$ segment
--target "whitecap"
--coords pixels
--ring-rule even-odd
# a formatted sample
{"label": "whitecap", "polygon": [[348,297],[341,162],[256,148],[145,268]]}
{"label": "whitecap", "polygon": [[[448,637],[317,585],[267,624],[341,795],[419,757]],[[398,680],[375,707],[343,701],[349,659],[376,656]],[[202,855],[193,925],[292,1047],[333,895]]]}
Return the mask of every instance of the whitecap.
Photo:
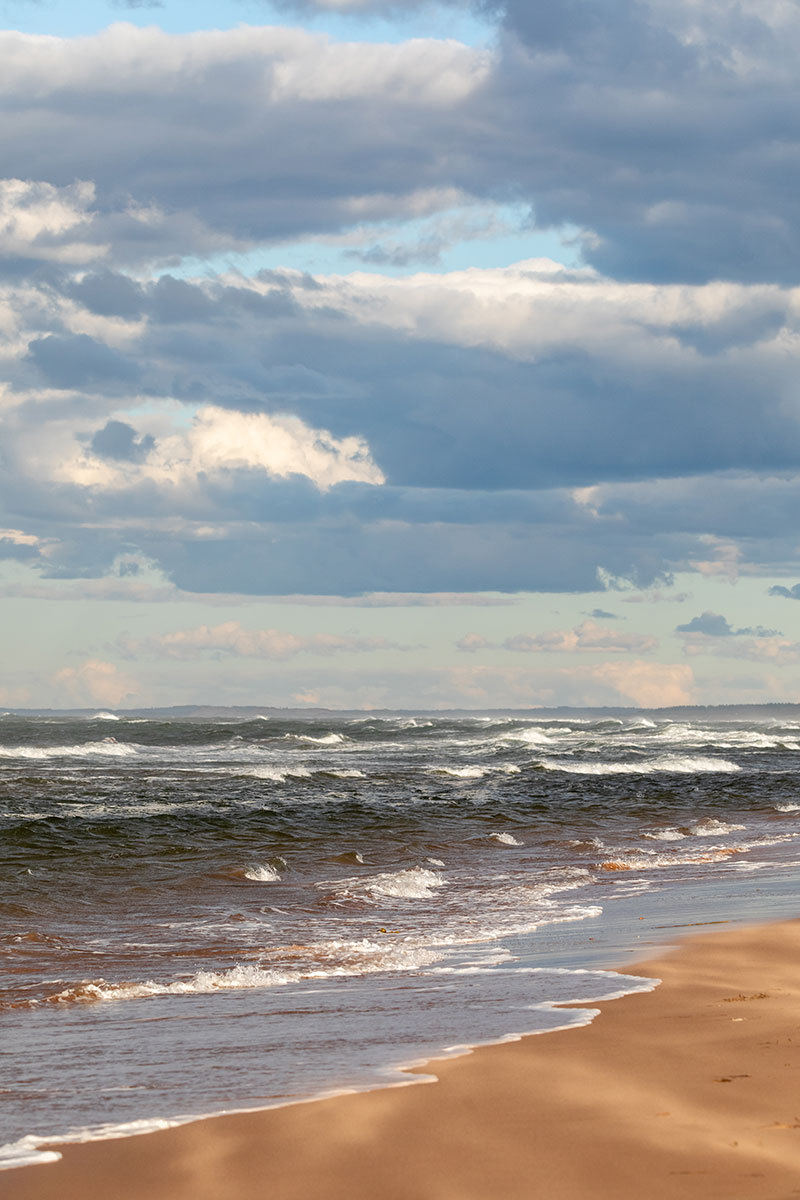
{"label": "whitecap", "polygon": [[113,757],[127,757],[137,754],[136,746],[111,740],[98,742],[44,747],[0,747],[0,757],[36,760],[44,760],[63,757],[83,757],[95,755]]}
{"label": "whitecap", "polygon": [[268,864],[261,865],[254,864],[245,869],[244,876],[246,879],[258,882],[280,882],[280,876],[277,870]]}
{"label": "whitecap", "polygon": [[494,832],[488,835],[490,839],[502,844],[510,846],[522,846],[524,844],[509,833],[501,832]]}
{"label": "whitecap", "polygon": [[300,765],[292,766],[274,767],[266,766],[254,767],[248,770],[237,768],[235,773],[274,782],[284,782],[288,777],[303,778],[311,777],[311,771]]}
{"label": "whitecap", "polygon": [[349,740],[342,734],[332,732],[319,737],[310,735],[287,734],[285,739],[298,741],[323,746],[331,746],[340,745]]}
{"label": "whitecap", "polygon": [[562,760],[542,760],[538,765],[546,770],[561,771],[575,774],[598,775],[616,775],[670,773],[684,774],[707,773],[736,773],[742,769],[739,765],[728,760],[709,757],[691,756],[665,756],[652,759],[627,762],[592,763],[588,762],[566,762]]}
{"label": "whitecap", "polygon": [[690,832],[695,836],[701,837],[712,836],[720,836],[728,833],[745,829],[745,825],[732,823],[728,823],[712,818],[704,818],[699,821],[690,827]]}
{"label": "whitecap", "polygon": [[506,742],[510,741],[517,742],[527,745],[548,745],[552,744],[552,739],[539,729],[532,727],[522,730],[505,733],[497,740]]}
{"label": "whitecap", "polygon": [[384,872],[373,876],[353,877],[331,883],[327,882],[316,884],[320,888],[328,889],[335,900],[342,902],[352,901],[371,902],[389,899],[426,899],[432,897],[434,890],[443,886],[445,882],[439,874],[423,867],[401,869],[395,872]]}

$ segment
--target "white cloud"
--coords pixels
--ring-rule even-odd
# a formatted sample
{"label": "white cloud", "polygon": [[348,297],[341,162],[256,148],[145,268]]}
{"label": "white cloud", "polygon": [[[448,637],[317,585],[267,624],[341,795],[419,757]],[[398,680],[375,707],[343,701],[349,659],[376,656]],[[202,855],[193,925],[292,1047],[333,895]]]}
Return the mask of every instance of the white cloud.
{"label": "white cloud", "polygon": [[695,704],[693,693],[694,679],[692,669],[684,665],[635,661],[631,662],[611,662],[600,665],[592,669],[594,679],[613,686],[620,695],[642,707],[653,708]]}
{"label": "white cloud", "polygon": [[285,660],[300,654],[328,655],[342,653],[348,654],[410,649],[381,637],[363,637],[322,633],[300,635],[275,629],[246,629],[237,621],[228,621],[212,627],[204,625],[191,629],[178,631],[142,640],[121,639],[121,647],[126,654],[136,657],[143,654],[188,659],[194,658],[205,652],[243,658]]}
{"label": "white cloud", "polygon": [[198,411],[189,429],[159,438],[153,451],[141,462],[110,461],[80,450],[52,464],[53,478],[87,487],[116,489],[148,480],[167,490],[192,485],[200,475],[245,470],[261,471],[278,479],[297,474],[307,477],[322,491],[347,480],[380,485],[385,479],[371,458],[367,444],[359,437],[336,438],[324,430],[312,429],[296,416],[238,412],[207,405]]}
{"label": "white cloud", "polygon": [[571,630],[558,630],[534,634],[519,634],[508,637],[503,643],[503,648],[511,651],[529,653],[564,653],[587,652],[642,653],[654,649],[658,644],[658,640],[650,635],[622,632],[604,627],[589,618]]}
{"label": "white cloud", "polygon": [[113,663],[95,659],[90,659],[77,668],[65,668],[55,674],[54,682],[69,702],[77,705],[96,704],[118,707],[123,701],[131,700],[136,694],[136,683],[129,677],[121,673]]}
{"label": "white cloud", "polygon": [[94,218],[91,210],[95,197],[95,187],[91,181],[80,181],[61,187],[42,181],[31,181],[0,178],[0,256],[42,259],[69,264],[84,264],[104,255],[105,248],[80,239],[80,231]]}

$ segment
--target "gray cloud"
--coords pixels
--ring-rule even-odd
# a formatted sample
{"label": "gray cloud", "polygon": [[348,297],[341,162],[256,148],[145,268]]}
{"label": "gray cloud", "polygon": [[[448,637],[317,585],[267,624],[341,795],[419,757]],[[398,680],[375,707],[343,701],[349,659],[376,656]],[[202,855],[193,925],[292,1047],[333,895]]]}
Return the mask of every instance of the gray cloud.
{"label": "gray cloud", "polygon": [[[456,292],[446,278],[398,291],[377,278],[357,287],[273,271],[256,286],[241,278],[200,283],[175,278],[118,286],[124,275],[65,273],[20,294],[19,319],[33,328],[28,356],[9,360],[9,381],[24,399],[7,417],[1,490],[7,526],[55,539],[44,568],[53,579],[101,576],[123,552],[144,551],[187,591],[356,596],[365,592],[601,591],[604,578],[647,586],[668,582],[677,568],[729,573],[740,555],[763,571],[791,560],[800,508],[800,426],[786,401],[794,364],[769,344],[703,357],[672,335],[675,325],[700,327],[740,309],[781,308],[787,336],[795,336],[790,294],[777,289],[684,290],[664,295],[654,310],[646,293],[562,274],[544,280],[542,298],[517,309],[505,298],[539,277],[525,273],[475,275],[470,285],[498,301],[470,308],[472,290]],[[378,487],[357,477],[322,490],[305,474],[276,475],[233,457],[212,468],[185,445],[193,408],[211,405],[230,416],[291,414],[333,439],[362,438],[388,482]],[[64,447],[78,438],[85,458],[64,471]],[[526,331],[520,342],[503,345],[507,326]],[[175,399],[188,407],[186,418],[170,425]],[[463,326],[484,345],[459,345]]]}
{"label": "gray cloud", "polygon": [[124,422],[111,420],[91,437],[90,448],[94,454],[104,458],[134,462],[143,460],[155,446],[155,439],[150,435],[137,437],[135,428]]}
{"label": "gray cloud", "polygon": [[768,594],[772,596],[778,596],[795,600],[800,600],[800,584],[796,584],[789,588],[782,585],[775,585],[769,588]]}
{"label": "gray cloud", "polygon": [[57,388],[72,389],[95,385],[130,385],[139,375],[139,368],[135,363],[112,348],[84,334],[64,335],[51,334],[45,337],[33,340],[28,347],[29,356],[49,384]]}
{"label": "gray cloud", "polygon": [[760,626],[734,629],[723,615],[706,611],[699,616],[692,618],[689,622],[676,626],[676,633],[699,634],[709,637],[731,637],[744,636],[760,638],[769,638],[782,636],[779,631],[766,629]]}
{"label": "gray cloud", "polygon": [[[77,176],[97,184],[96,211],[81,235],[120,261],[203,253],[448,210],[458,195],[483,201],[514,198],[530,202],[541,227],[570,223],[588,231],[583,252],[598,269],[625,278],[692,281],[721,278],[794,282],[798,248],[798,167],[786,150],[797,122],[800,92],[794,65],[800,41],[800,17],[795,6],[667,4],[612,0],[600,11],[592,0],[509,0],[501,14],[505,34],[493,59],[441,42],[425,49],[364,46],[355,70],[347,52],[310,35],[252,30],[208,33],[201,44],[150,30],[109,31],[78,43],[30,44],[9,73],[0,92],[0,149],[7,174],[69,188]],[[379,242],[364,254],[391,258],[408,251]]]}

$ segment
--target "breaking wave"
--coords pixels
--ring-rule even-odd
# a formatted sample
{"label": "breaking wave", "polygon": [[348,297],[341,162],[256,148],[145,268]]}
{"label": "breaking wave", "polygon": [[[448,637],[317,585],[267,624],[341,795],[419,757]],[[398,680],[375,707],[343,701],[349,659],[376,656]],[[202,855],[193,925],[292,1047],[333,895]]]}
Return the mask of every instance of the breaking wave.
{"label": "breaking wave", "polygon": [[98,742],[42,747],[19,746],[15,747],[0,747],[0,757],[33,760],[45,760],[58,758],[95,756],[118,758],[134,756],[137,752],[137,747],[111,739]]}
{"label": "breaking wave", "polygon": [[614,775],[670,773],[684,774],[707,773],[736,773],[742,769],[739,765],[728,760],[709,757],[675,756],[662,756],[654,759],[631,762],[616,762],[596,763],[559,760],[541,760],[538,765],[545,770],[561,771],[573,774],[596,775]]}

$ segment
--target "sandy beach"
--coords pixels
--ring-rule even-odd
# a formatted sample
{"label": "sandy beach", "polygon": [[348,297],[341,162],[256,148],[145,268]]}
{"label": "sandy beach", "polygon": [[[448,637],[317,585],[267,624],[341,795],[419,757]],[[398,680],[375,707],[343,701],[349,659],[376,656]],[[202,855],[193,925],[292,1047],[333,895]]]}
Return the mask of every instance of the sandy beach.
{"label": "sandy beach", "polygon": [[3,1200],[72,1200],[94,1194],[110,1200],[283,1200],[383,1198],[387,1200],[487,1200],[492,1197],[574,1200],[637,1197],[762,1197],[778,1200],[800,1194],[800,921],[697,935],[650,961],[625,970],[662,979],[657,990],[603,1003],[592,1025],[489,1047],[426,1067],[437,1082],[345,1096],[258,1113],[213,1118],[148,1136],[64,1147],[61,1162],[5,1172],[0,1179]]}

